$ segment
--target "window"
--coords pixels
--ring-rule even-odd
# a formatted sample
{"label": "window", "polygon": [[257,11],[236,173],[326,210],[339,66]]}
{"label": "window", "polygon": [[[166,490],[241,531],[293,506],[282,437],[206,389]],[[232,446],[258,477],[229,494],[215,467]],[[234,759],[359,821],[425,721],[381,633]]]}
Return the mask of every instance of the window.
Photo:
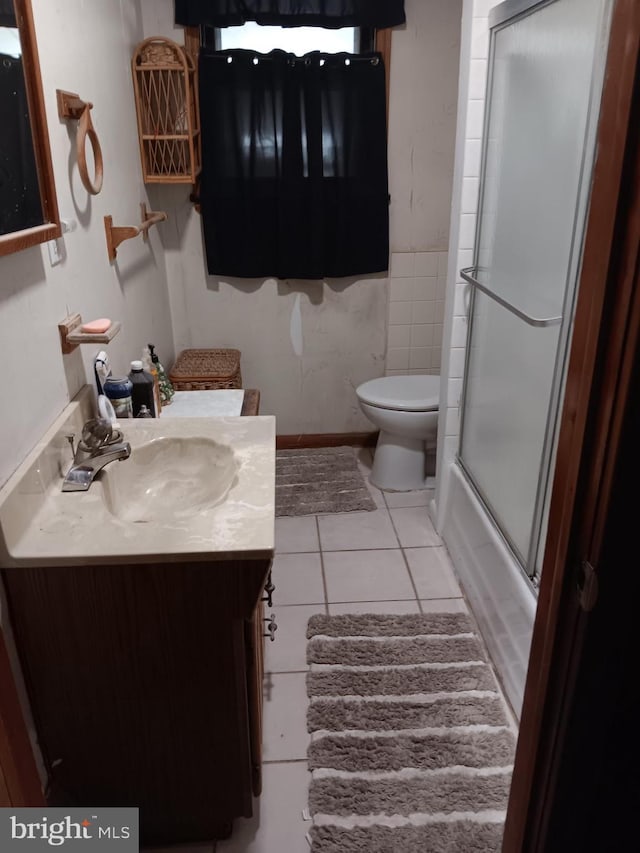
{"label": "window", "polygon": [[250,278],[316,279],[374,274],[388,269],[388,196],[386,130],[385,67],[375,49],[375,30],[367,28],[279,27],[248,22],[240,26],[226,27],[202,26],[199,75],[203,162],[200,198],[207,266],[209,274]]}
{"label": "window", "polygon": [[263,26],[253,22],[248,22],[244,25],[223,28],[203,27],[202,43],[217,50],[238,49],[246,49],[266,54],[275,49],[280,49],[298,56],[314,51],[320,51],[326,53],[362,53],[374,50],[375,34],[373,29],[367,28],[348,27],[337,29],[330,29],[318,27],[295,27]]}

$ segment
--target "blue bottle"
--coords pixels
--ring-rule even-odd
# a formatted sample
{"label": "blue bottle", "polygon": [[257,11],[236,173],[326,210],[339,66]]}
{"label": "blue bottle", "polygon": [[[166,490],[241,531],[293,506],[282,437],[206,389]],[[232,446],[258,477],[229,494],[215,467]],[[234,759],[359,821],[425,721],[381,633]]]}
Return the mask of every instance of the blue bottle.
{"label": "blue bottle", "polygon": [[120,378],[108,377],[105,381],[103,389],[106,397],[111,401],[117,418],[120,419],[133,417],[132,394],[133,384],[127,377]]}

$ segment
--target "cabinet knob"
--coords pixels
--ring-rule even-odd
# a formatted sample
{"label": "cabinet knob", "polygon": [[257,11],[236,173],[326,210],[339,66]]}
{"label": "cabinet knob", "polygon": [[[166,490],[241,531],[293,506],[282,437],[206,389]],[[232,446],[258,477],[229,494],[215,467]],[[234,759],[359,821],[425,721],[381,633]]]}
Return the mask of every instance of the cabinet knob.
{"label": "cabinet knob", "polygon": [[267,603],[269,608],[273,606],[273,602],[272,595],[276,587],[275,586],[272,581],[272,575],[270,570],[268,577],[267,582],[264,588],[266,595],[262,600],[262,601]]}
{"label": "cabinet knob", "polygon": [[275,620],[275,614],[272,613],[270,617],[264,620],[267,624],[267,633],[262,636],[269,637],[272,642],[275,641],[275,633],[278,627]]}

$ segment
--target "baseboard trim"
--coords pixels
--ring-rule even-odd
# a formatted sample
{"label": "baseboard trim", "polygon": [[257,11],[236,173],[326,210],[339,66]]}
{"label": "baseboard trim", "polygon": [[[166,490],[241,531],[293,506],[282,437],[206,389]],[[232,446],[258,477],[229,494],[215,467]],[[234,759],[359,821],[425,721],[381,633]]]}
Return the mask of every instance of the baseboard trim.
{"label": "baseboard trim", "polygon": [[282,449],[311,448],[344,446],[369,447],[375,446],[378,434],[376,431],[369,433],[338,433],[316,434],[282,435],[276,436],[276,449]]}

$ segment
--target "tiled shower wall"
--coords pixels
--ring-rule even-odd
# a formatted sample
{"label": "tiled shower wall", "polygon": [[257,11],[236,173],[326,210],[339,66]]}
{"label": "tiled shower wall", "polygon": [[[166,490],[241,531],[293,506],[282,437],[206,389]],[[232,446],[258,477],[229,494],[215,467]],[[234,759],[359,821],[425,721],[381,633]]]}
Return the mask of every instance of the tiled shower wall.
{"label": "tiled shower wall", "polygon": [[389,298],[389,318],[387,346],[386,375],[408,374],[439,374],[440,370],[448,253],[444,251],[425,252],[402,252],[392,253],[391,260]]}
{"label": "tiled shower wall", "polygon": [[436,525],[441,526],[449,488],[450,468],[458,447],[460,418],[459,407],[463,381],[468,320],[468,287],[460,276],[459,269],[472,265],[475,235],[480,169],[489,40],[488,17],[490,10],[499,0],[464,0],[463,7],[459,89],[458,119],[449,248],[452,260],[448,276],[447,294],[443,338],[438,449],[436,501]]}

